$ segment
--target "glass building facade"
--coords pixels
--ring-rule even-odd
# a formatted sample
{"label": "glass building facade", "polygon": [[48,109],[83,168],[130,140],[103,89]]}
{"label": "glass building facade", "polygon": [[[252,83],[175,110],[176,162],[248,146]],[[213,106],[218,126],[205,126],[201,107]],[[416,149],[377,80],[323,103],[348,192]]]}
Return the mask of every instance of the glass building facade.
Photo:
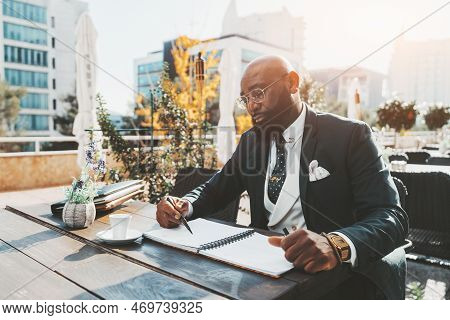
{"label": "glass building facade", "polygon": [[21,108],[32,109],[38,109],[47,110],[48,108],[48,98],[49,100],[48,94],[44,93],[28,93],[23,97],[21,99],[20,104]]}
{"label": "glass building facade", "polygon": [[20,114],[17,119],[15,126],[16,130],[24,130],[31,131],[29,130],[38,131],[42,131],[49,130],[49,117],[46,115],[36,115]]}
{"label": "glass building facade", "polygon": [[3,34],[4,38],[13,40],[26,42],[34,44],[43,45],[47,45],[47,35],[46,31],[36,28],[19,25],[7,22],[3,22]]}
{"label": "glass building facade", "polygon": [[138,65],[138,92],[143,95],[149,98],[150,89],[157,86],[160,79],[161,74],[163,70],[163,61],[158,61],[154,62],[148,63]]}
{"label": "glass building facade", "polygon": [[3,0],[3,15],[9,16],[17,18],[29,20],[40,23],[45,24],[47,23],[47,12],[46,8],[31,4],[23,2],[12,0]]}
{"label": "glass building facade", "polygon": [[13,69],[5,68],[5,76],[6,80],[10,85],[17,86],[27,87],[44,88],[48,88],[48,77],[47,73],[43,72],[39,72],[19,70]]}
{"label": "glass building facade", "polygon": [[46,51],[18,47],[6,45],[4,47],[4,61],[7,62],[17,63],[30,65],[48,67],[48,55]]}

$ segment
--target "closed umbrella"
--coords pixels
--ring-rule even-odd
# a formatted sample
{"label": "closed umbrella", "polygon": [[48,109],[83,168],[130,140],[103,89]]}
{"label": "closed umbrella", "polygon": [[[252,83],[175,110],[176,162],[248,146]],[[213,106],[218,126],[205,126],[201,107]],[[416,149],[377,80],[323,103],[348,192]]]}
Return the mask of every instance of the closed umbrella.
{"label": "closed umbrella", "polygon": [[[90,140],[90,136],[86,129],[99,129],[95,109],[96,81],[96,67],[95,65],[97,57],[96,52],[96,45],[97,33],[90,17],[87,13],[83,13],[78,20],[76,28],[76,96],[78,104],[78,113],[74,120],[73,129],[73,133],[77,138],[79,144],[77,162],[80,168],[84,168],[85,164],[84,147]],[[94,139],[101,140],[101,132],[94,132]]]}
{"label": "closed umbrella", "polygon": [[236,146],[236,133],[234,117],[234,108],[235,100],[239,95],[240,61],[240,54],[231,48],[227,48],[222,51],[221,59],[218,70],[221,76],[220,83],[220,99],[219,103],[220,117],[217,130],[217,155],[221,163],[226,163],[231,157]]}

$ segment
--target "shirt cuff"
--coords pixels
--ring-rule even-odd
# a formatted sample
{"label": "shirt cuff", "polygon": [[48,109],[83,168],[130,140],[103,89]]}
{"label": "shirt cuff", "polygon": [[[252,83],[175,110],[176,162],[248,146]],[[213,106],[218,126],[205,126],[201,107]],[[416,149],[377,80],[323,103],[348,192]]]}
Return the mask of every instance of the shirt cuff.
{"label": "shirt cuff", "polygon": [[182,199],[187,201],[188,203],[188,211],[185,217],[186,219],[187,217],[187,219],[191,217],[193,213],[193,206],[191,202],[190,203],[189,199],[185,198],[182,198]]}
{"label": "shirt cuff", "polygon": [[343,262],[347,263],[351,263],[352,268],[356,266],[357,264],[357,260],[356,262],[357,256],[357,254],[356,249],[352,241],[345,235],[339,232],[332,232],[332,234],[338,235],[344,239],[349,245],[350,249],[350,259],[346,261]]}

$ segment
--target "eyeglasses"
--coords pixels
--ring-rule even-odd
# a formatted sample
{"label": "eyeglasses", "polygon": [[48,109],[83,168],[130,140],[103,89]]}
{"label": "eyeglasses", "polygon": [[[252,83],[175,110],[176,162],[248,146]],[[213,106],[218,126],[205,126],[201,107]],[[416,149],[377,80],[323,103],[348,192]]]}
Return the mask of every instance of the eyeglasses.
{"label": "eyeglasses", "polygon": [[265,98],[265,90],[266,90],[270,87],[283,79],[289,73],[287,73],[277,80],[271,83],[262,89],[260,88],[255,88],[245,95],[241,96],[240,97],[236,99],[235,103],[238,108],[245,110],[247,110],[248,106],[248,104],[250,100],[255,103],[261,103]]}

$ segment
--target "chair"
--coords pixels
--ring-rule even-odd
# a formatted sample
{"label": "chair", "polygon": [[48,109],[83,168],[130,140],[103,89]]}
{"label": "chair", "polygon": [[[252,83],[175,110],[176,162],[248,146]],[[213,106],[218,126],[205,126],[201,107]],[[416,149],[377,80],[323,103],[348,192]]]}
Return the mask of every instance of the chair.
{"label": "chair", "polygon": [[[190,167],[188,168],[184,168],[179,171],[177,175],[174,187],[170,193],[171,196],[182,197],[197,187],[209,180],[217,171],[217,170],[202,168],[194,168]],[[217,212],[215,212],[207,217],[218,219],[223,221],[232,222],[236,222],[239,206],[240,198],[239,198],[229,203],[227,207]]]}
{"label": "chair", "polygon": [[432,165],[450,166],[450,157],[431,157],[427,160],[427,164]]}
{"label": "chair", "polygon": [[402,181],[398,178],[397,177],[393,177],[393,179],[399,195],[401,205],[404,210],[406,207],[406,198],[408,194],[407,188],[406,187]]}
{"label": "chair", "polygon": [[404,153],[399,153],[397,154],[390,155],[389,158],[388,156],[389,162],[396,161],[408,161],[408,156]]}
{"label": "chair", "polygon": [[408,155],[408,159],[407,163],[412,164],[426,164],[426,160],[432,156],[427,152],[423,151],[415,151],[413,152],[406,152],[407,157]]}
{"label": "chair", "polygon": [[450,190],[450,175],[443,172],[392,172],[392,175],[398,178],[403,182],[407,189],[408,195],[406,199],[406,203],[405,210],[408,214],[410,228],[408,238],[414,244],[413,252],[442,259],[450,259],[450,214],[450,198],[447,191]]}
{"label": "chair", "polygon": [[424,150],[439,150],[439,148],[437,147],[429,146],[425,146],[421,148]]}
{"label": "chair", "polygon": [[[400,202],[403,209],[407,208],[406,207],[406,199],[408,194],[406,186],[403,183],[399,178],[393,177],[394,182],[397,190],[399,194]],[[401,247],[405,250],[406,253],[410,253],[413,248],[413,244],[411,240],[407,239],[405,239],[404,243]]]}

